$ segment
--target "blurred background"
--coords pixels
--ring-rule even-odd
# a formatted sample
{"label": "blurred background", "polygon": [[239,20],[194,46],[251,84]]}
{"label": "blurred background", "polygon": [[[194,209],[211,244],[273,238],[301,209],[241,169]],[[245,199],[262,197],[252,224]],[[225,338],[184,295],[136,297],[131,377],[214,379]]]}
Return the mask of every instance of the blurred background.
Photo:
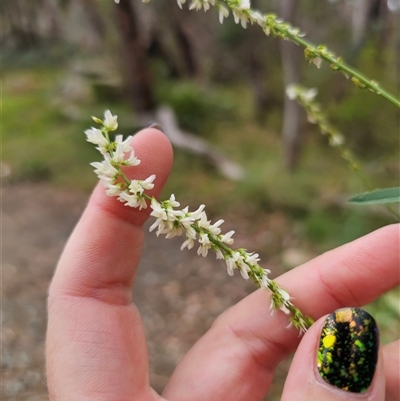
{"label": "blurred background", "polygon": [[[367,190],[363,179],[351,172],[338,153],[307,119],[304,111],[285,97],[285,87],[294,81],[319,90],[318,97],[331,121],[343,132],[348,146],[360,160],[362,173],[374,188],[399,185],[399,109],[371,92],[360,90],[323,64],[321,70],[307,64],[299,47],[264,35],[258,27],[243,29],[229,18],[220,26],[217,11],[199,12],[178,9],[175,0],[142,2],[122,0],[118,6],[111,0],[2,0],[2,8],[2,243],[2,399],[9,401],[48,401],[43,356],[46,321],[46,295],[56,261],[97,180],[88,164],[100,158],[82,132],[92,124],[90,115],[101,117],[106,108],[119,115],[119,133],[132,134],[151,121],[160,121],[174,145],[175,163],[164,194],[166,198],[173,192],[182,205],[194,209],[204,202],[212,220],[224,218],[226,230],[236,230],[235,246],[258,252],[274,277],[328,250],[397,220],[383,207],[353,207],[346,202],[350,196]],[[152,384],[160,393],[172,371],[187,349],[204,333],[218,314],[254,290],[253,284],[227,276],[225,267],[212,258],[198,259],[193,252],[179,252],[180,239],[166,241],[146,233],[146,245],[134,296],[142,313],[148,336]],[[278,0],[253,1],[251,6],[264,12],[273,12],[302,29],[312,43],[323,43],[358,69],[399,96],[400,5],[398,0]],[[384,343],[399,337],[400,298],[398,288],[368,306],[379,322]],[[278,401],[289,361],[278,368],[276,381],[266,399]]]}

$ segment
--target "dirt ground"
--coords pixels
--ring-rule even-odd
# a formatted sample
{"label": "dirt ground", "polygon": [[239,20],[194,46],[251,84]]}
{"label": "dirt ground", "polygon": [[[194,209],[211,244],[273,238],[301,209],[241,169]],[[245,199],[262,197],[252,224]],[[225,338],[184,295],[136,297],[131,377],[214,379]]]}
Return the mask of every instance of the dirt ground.
{"label": "dirt ground", "polygon": [[[44,345],[46,325],[46,301],[47,291],[58,258],[87,201],[87,195],[57,190],[44,183],[33,184],[4,185],[2,189],[2,313],[1,317],[2,329],[1,344],[2,348],[1,399],[5,401],[48,401],[44,366]],[[142,314],[148,337],[151,375],[151,384],[160,393],[174,368],[187,350],[209,327],[216,316],[254,290],[254,286],[242,280],[239,275],[233,278],[228,277],[224,265],[212,258],[197,258],[193,252],[179,252],[181,239],[166,240],[146,231],[145,248],[134,291],[134,299]],[[270,392],[268,400],[276,400],[282,386],[279,378],[285,375],[286,363],[278,372],[278,382]]]}

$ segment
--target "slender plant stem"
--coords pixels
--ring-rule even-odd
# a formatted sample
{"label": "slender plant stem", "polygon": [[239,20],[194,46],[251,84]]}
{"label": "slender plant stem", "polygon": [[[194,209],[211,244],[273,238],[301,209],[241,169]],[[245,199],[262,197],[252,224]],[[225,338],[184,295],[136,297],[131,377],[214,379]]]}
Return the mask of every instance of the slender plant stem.
{"label": "slender plant stem", "polygon": [[[365,173],[362,172],[361,167],[361,163],[347,145],[346,145],[344,137],[329,121],[326,115],[322,111],[322,107],[314,99],[317,92],[313,89],[308,89],[300,85],[293,85],[288,88],[287,93],[290,99],[295,99],[304,108],[308,116],[309,122],[317,125],[320,132],[324,135],[328,136],[330,145],[336,148],[343,160],[345,160],[348,166],[362,181],[368,190],[372,191],[374,189]],[[400,215],[388,204],[384,204],[387,210],[400,222]]]}
{"label": "slender plant stem", "polygon": [[[387,90],[383,88],[375,81],[368,78],[345,63],[341,57],[336,57],[333,52],[323,45],[317,46],[304,39],[300,29],[279,18],[273,14],[263,14],[258,11],[251,9],[244,1],[238,0],[193,0],[190,9],[194,8],[199,11],[203,6],[205,11],[210,8],[210,4],[216,6],[220,13],[220,22],[229,15],[222,10],[226,10],[225,6],[232,11],[236,23],[241,23],[245,29],[248,23],[259,25],[267,35],[271,35],[281,39],[290,41],[305,48],[305,58],[319,66],[323,59],[329,63],[332,70],[341,72],[346,78],[350,78],[355,85],[362,89],[368,89],[374,93],[380,95],[399,108],[400,108],[400,99],[397,98]],[[180,7],[187,0],[177,0]]]}
{"label": "slender plant stem", "polygon": [[379,85],[376,81],[368,79],[366,76],[352,68],[339,58],[337,58],[323,46],[317,46],[295,34],[290,33],[290,31],[284,27],[277,26],[273,27],[287,38],[294,43],[302,46],[309,52],[316,55],[322,59],[330,63],[332,69],[334,70],[341,71],[351,77],[354,84],[363,89],[367,88],[377,94],[382,96],[395,105],[400,108],[400,100]]}

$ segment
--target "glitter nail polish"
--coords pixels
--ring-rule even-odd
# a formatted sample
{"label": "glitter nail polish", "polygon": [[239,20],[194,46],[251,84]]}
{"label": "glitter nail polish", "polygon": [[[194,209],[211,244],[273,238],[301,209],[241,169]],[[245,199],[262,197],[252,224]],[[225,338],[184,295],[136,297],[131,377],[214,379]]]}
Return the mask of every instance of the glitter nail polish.
{"label": "glitter nail polish", "polygon": [[337,310],[328,316],[323,327],[317,355],[317,364],[319,373],[326,382],[336,387],[346,391],[357,393],[365,392],[369,387],[372,381],[377,363],[379,340],[378,328],[374,319],[370,314],[363,310],[358,308],[346,308]]}

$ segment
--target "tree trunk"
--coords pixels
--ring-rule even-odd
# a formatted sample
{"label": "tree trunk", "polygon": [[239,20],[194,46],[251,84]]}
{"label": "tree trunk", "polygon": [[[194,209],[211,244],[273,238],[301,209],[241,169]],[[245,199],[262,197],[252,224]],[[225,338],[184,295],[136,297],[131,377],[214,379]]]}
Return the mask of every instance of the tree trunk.
{"label": "tree trunk", "polygon": [[[285,95],[284,102],[283,123],[282,132],[284,151],[285,164],[288,169],[293,170],[296,166],[299,158],[301,141],[300,132],[300,107],[296,101],[291,100]],[[291,43],[287,41],[281,41],[281,57],[282,61],[284,86],[285,90],[291,84],[297,83],[299,79],[298,68],[298,49]],[[281,0],[280,14],[284,20],[293,23],[297,12],[298,0]]]}
{"label": "tree trunk", "polygon": [[357,0],[352,2],[352,46],[356,53],[360,50],[362,46],[366,36],[370,6],[370,0]]}
{"label": "tree trunk", "polygon": [[148,112],[154,109],[155,103],[152,91],[152,82],[146,50],[146,46],[140,37],[136,14],[134,9],[130,0],[125,0],[115,5],[119,30],[120,32],[126,68],[126,74],[127,92],[128,98],[137,112]]}
{"label": "tree trunk", "polygon": [[168,9],[167,14],[171,22],[170,28],[171,27],[179,53],[184,74],[189,77],[197,77],[199,73],[199,66],[195,51],[194,46],[190,37],[189,30],[186,23],[187,15],[190,11],[186,8],[180,11],[177,7],[171,7],[167,5]]}
{"label": "tree trunk", "polygon": [[260,62],[259,55],[257,48],[251,50],[249,57],[249,77],[251,85],[253,95],[255,111],[255,116],[257,120],[260,124],[263,124],[265,120],[266,111],[268,107],[269,99],[267,95],[267,89],[264,83],[264,77],[268,72],[265,65]]}
{"label": "tree trunk", "polygon": [[105,26],[101,16],[98,11],[97,9],[96,2],[93,0],[84,0],[83,2],[85,11],[92,26],[95,33],[99,39],[99,41],[103,42],[105,38]]}

